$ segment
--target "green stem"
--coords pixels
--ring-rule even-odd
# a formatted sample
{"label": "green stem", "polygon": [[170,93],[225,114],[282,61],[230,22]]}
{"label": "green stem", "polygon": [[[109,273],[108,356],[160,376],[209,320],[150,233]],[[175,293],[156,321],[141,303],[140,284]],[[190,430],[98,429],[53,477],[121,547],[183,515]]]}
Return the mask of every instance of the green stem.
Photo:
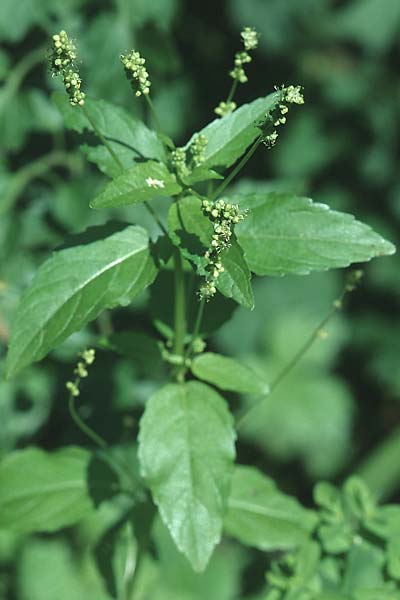
{"label": "green stem", "polygon": [[[108,449],[108,445],[106,441],[99,435],[83,422],[76,410],[75,403],[75,396],[71,393],[69,397],[68,406],[71,417],[79,429],[88,437],[98,446],[103,450]],[[75,385],[78,385],[79,381],[79,377],[75,382]]]}
{"label": "green stem", "polygon": [[226,103],[227,104],[232,101],[237,89],[238,84],[238,80],[236,79],[235,79],[232,84],[230,91],[227,98]]}
{"label": "green stem", "polygon": [[[123,171],[124,167],[121,161],[114,151],[104,135],[100,131],[95,123],[90,116],[85,106],[82,106],[81,108],[96,134],[108,151],[114,160]],[[146,208],[162,231],[168,238],[168,233],[166,229],[157,215],[149,203],[145,200],[144,204]]]}
{"label": "green stem", "polygon": [[[175,292],[174,315],[174,343],[173,350],[174,354],[179,356],[184,357],[184,349],[186,332],[185,287],[183,267],[182,258],[179,250],[175,250],[174,256],[175,278]],[[184,366],[182,367],[178,367],[175,371],[175,376],[178,381],[183,381],[184,375]]]}
{"label": "green stem", "polygon": [[206,299],[202,298],[199,303],[199,305],[195,323],[191,338],[191,342],[188,351],[189,355],[192,348],[194,340],[195,341],[199,334],[201,326],[204,313],[205,304],[205,300]]}
{"label": "green stem", "polygon": [[231,182],[251,158],[261,143],[263,138],[260,135],[255,141],[239,163],[237,165],[231,172],[228,176],[215,191],[211,196],[210,201],[215,201],[218,196],[222,193]]}
{"label": "green stem", "polygon": [[[289,374],[302,358],[313,344],[317,338],[320,338],[321,333],[326,325],[332,318],[342,307],[342,302],[347,292],[350,291],[346,284],[339,297],[334,301],[330,310],[324,318],[314,330],[310,336],[289,362],[275,378],[270,385],[269,397],[285,377]],[[237,430],[242,427],[244,422],[255,408],[264,400],[265,396],[261,396],[255,403],[242,413],[237,422]]]}
{"label": "green stem", "polygon": [[162,132],[160,122],[153,103],[151,99],[149,94],[148,93],[145,97],[148,106],[151,114],[153,118],[157,132],[158,134],[162,134]]}
{"label": "green stem", "polygon": [[92,127],[94,131],[97,136],[101,141],[108,151],[114,160],[123,171],[124,167],[121,161],[114,151],[113,149],[105,137],[99,129],[96,124],[91,117],[84,104],[81,108],[86,118]]}
{"label": "green stem", "polygon": [[365,482],[377,500],[385,500],[395,493],[400,487],[400,463],[399,459],[400,453],[400,428],[398,428],[376,448],[372,452],[362,463],[356,472]]}
{"label": "green stem", "polygon": [[59,166],[62,167],[67,167],[72,171],[76,169],[79,164],[79,160],[75,157],[64,152],[58,151],[54,151],[35,160],[19,170],[12,180],[2,199],[0,207],[0,215],[4,213],[11,208],[18,199],[23,191],[32,180],[45,176],[51,168]]}
{"label": "green stem", "polygon": [[12,98],[17,92],[23,80],[32,68],[38,64],[43,62],[46,56],[47,47],[45,45],[34,50],[23,58],[13,69],[2,90],[2,93],[0,105],[0,112],[8,105]]}

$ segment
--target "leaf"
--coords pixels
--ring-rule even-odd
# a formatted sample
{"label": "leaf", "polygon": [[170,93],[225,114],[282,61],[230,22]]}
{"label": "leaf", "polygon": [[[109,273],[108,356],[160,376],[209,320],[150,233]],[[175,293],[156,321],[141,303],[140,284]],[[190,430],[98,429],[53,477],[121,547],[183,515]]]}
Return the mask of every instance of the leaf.
{"label": "leaf", "polygon": [[358,221],[351,215],[330,210],[326,205],[312,202],[312,200],[282,193],[272,193],[232,197],[231,201],[239,204],[242,209],[249,209],[249,214],[236,228],[236,234],[250,269],[258,275],[285,275],[291,273],[303,275],[315,270],[319,271],[340,267],[345,267],[355,262],[367,261],[376,256],[389,255],[395,253],[395,247],[376,233],[368,226]]}
{"label": "leaf", "polygon": [[204,570],[214,548],[221,538],[222,524],[233,466],[235,436],[232,418],[223,399],[213,390],[204,384],[192,381],[185,384],[170,384],[164,387],[149,400],[140,424],[139,445],[139,458],[143,474],[150,488],[163,520],[179,550],[185,554],[196,571]]}
{"label": "leaf", "polygon": [[227,533],[247,545],[266,551],[290,549],[305,541],[315,527],[317,519],[315,513],[302,507],[294,498],[286,495],[278,490],[273,480],[265,476],[253,467],[236,466],[232,480],[231,491],[228,501],[228,510],[224,523],[224,528]]}
{"label": "leaf", "polygon": [[[213,226],[210,220],[203,214],[199,198],[192,196],[188,196],[171,205],[168,217],[168,226],[171,239],[181,250],[183,256],[197,267],[199,274],[205,275],[206,260],[204,254],[210,246],[213,232]],[[250,279],[251,274],[243,255],[242,251],[237,242],[234,236],[229,250],[221,252],[220,259],[225,270],[219,277],[216,284],[217,289],[225,296],[248,308],[253,308],[254,302]]]}
{"label": "leaf", "polygon": [[[89,205],[93,208],[108,208],[141,203],[157,196],[170,196],[179,193],[182,189],[176,181],[175,175],[171,174],[163,163],[159,163],[152,161],[136,164],[125,171],[106,185],[104,189]],[[154,179],[156,183],[152,182]]]}
{"label": "leaf", "polygon": [[210,168],[220,166],[229,167],[242,155],[247,148],[260,134],[260,130],[257,128],[256,123],[261,120],[276,107],[281,96],[281,92],[275,92],[265,97],[259,98],[252,102],[244,105],[232,113],[222,118],[217,118],[190,139],[186,146],[188,148],[197,135],[201,134],[207,138],[208,142],[204,152],[205,159],[201,166]]}
{"label": "leaf", "polygon": [[192,171],[189,175],[182,177],[182,181],[189,186],[205,181],[223,179],[223,176],[211,169],[205,167],[199,166]]}
{"label": "leaf", "polygon": [[[86,130],[95,133],[93,127],[85,115],[86,112],[100,132],[109,142],[111,147],[122,163],[124,168],[129,168],[134,161],[140,161],[152,159],[165,162],[166,158],[163,145],[155,132],[147,128],[142,121],[136,120],[122,108],[105,101],[86,98],[84,111],[76,107],[71,106],[65,93],[54,92],[53,99],[64,120],[66,127],[82,133]],[[95,147],[84,146],[83,151],[88,155],[89,159],[98,164],[99,168],[108,175],[113,177],[121,173],[121,168],[117,166],[115,161],[106,148],[101,143]],[[111,140],[118,140],[120,143]]]}
{"label": "leaf", "polygon": [[[0,463],[0,528],[24,532],[42,531],[49,532],[72,525],[94,510],[87,486],[87,473],[91,459],[91,454],[82,448],[68,447],[51,453],[33,447],[11,453]],[[104,482],[100,479],[95,483],[99,487],[104,487]]]}
{"label": "leaf", "polygon": [[[156,269],[149,250],[147,233],[141,227],[129,226],[103,239],[85,244],[82,235],[77,237],[77,245],[54,253],[40,268],[31,286],[22,297],[15,319],[6,366],[7,375],[11,376],[28,364],[39,360],[70,335],[98,316],[106,308],[112,308],[119,305],[126,305],[152,282],[156,274]],[[85,234],[88,238],[93,229],[89,228]]]}
{"label": "leaf", "polygon": [[195,376],[224,390],[234,391],[238,393],[261,394],[267,394],[269,390],[268,385],[258,375],[258,374],[244,364],[236,360],[214,353],[204,353],[192,359],[191,370]]}

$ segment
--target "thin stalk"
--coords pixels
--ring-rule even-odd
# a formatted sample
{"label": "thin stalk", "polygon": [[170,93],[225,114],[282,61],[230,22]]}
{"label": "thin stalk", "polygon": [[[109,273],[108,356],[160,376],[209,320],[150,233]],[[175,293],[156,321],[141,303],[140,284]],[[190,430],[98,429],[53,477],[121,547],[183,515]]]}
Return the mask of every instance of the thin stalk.
{"label": "thin stalk", "polygon": [[232,101],[237,89],[238,84],[238,80],[236,79],[235,79],[232,84],[231,88],[226,101],[227,104]]}
{"label": "thin stalk", "polygon": [[231,172],[228,176],[215,191],[211,196],[210,201],[214,201],[226,188],[251,158],[261,143],[263,138],[260,135],[255,141],[239,163],[237,165]]}
{"label": "thin stalk", "polygon": [[[321,337],[321,333],[326,325],[332,318],[342,307],[342,302],[347,292],[350,291],[347,285],[346,285],[337,299],[333,302],[332,307],[327,314],[313,331],[310,336],[289,362],[274,379],[270,385],[269,397],[272,393],[282,381],[293,369],[299,362],[317,339]],[[237,421],[237,430],[239,430],[252,411],[266,398],[262,395],[254,404],[244,411]]]}
{"label": "thin stalk", "polygon": [[204,313],[205,304],[205,300],[206,299],[202,298],[199,303],[198,311],[196,317],[196,319],[194,327],[191,338],[190,350],[192,346],[192,344],[199,334],[201,326]]}
{"label": "thin stalk", "polygon": [[149,94],[148,93],[145,97],[148,106],[151,114],[153,118],[157,132],[157,133],[161,134],[162,132],[159,119],[152,101]]}
{"label": "thin stalk", "polygon": [[[98,434],[89,427],[80,417],[76,410],[75,403],[75,397],[71,392],[68,402],[68,406],[71,417],[79,429],[88,437],[98,446],[103,450],[107,450],[108,446],[107,442]],[[75,385],[77,385],[79,381],[79,377],[75,382]]]}
{"label": "thin stalk", "polygon": [[[174,340],[173,351],[176,355],[184,357],[184,350],[186,331],[186,313],[185,286],[182,258],[178,249],[174,254],[175,280],[175,293],[174,316]],[[183,381],[184,375],[184,368],[178,367],[175,372],[176,379],[179,381]]]}
{"label": "thin stalk", "polygon": [[37,65],[43,62],[46,55],[47,46],[43,46],[34,50],[24,57],[12,70],[2,90],[2,94],[0,104],[0,112],[8,105],[12,98],[17,92],[22,82],[31,69]]}
{"label": "thin stalk", "polygon": [[121,161],[114,151],[110,144],[102,133],[98,128],[96,124],[91,117],[84,104],[81,108],[85,116],[96,134],[108,151],[111,156],[121,169],[125,168],[124,167]]}
{"label": "thin stalk", "polygon": [[[96,134],[102,142],[114,160],[122,170],[124,167],[121,161],[114,151],[104,135],[100,131],[95,123],[90,116],[84,105],[81,108]],[[168,238],[168,233],[166,229],[157,215],[149,203],[145,200],[144,204],[146,208],[162,231]]]}

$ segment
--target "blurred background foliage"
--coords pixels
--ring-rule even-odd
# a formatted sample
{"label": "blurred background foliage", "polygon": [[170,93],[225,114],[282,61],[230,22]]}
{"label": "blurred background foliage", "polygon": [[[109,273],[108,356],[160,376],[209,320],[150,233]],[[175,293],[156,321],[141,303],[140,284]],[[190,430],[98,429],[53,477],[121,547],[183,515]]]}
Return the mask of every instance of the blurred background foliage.
{"label": "blurred background foliage", "polygon": [[[395,243],[399,243],[400,204],[399,149],[400,66],[399,62],[400,4],[398,0],[220,0],[205,2],[188,0],[2,0],[0,4],[0,344],[3,359],[12,318],[18,299],[43,259],[69,234],[106,221],[111,214],[89,210],[88,203],[104,179],[79,152],[77,136],[65,131],[60,115],[51,100],[51,92],[59,87],[47,68],[46,55],[50,35],[63,27],[77,40],[85,92],[121,104],[146,121],[150,120],[143,103],[133,98],[118,61],[119,54],[135,46],[148,60],[154,102],[164,129],[179,144],[214,117],[213,108],[226,97],[230,82],[228,75],[243,25],[255,26],[262,36],[249,69],[249,83],[240,87],[236,98],[241,103],[272,91],[274,84],[303,84],[305,89],[306,106],[292,115],[273,151],[259,151],[235,187],[241,191],[285,189],[310,196],[339,210],[351,212]],[[346,309],[329,324],[327,338],[320,341],[246,424],[238,450],[240,462],[257,465],[283,488],[310,505],[312,484],[321,478],[341,482],[351,471],[361,472],[376,495],[393,502],[400,499],[400,381],[398,367],[400,351],[400,296],[399,260],[395,255],[366,265],[363,285],[346,301]],[[341,290],[343,272],[330,272],[306,277],[254,280],[256,309],[251,313],[240,307],[211,340],[208,348],[239,356],[273,379],[329,310]],[[0,531],[0,600],[105,599],[109,597],[88,551],[116,517],[111,510],[58,535],[23,537]],[[72,443],[87,444],[68,417],[64,385],[80,349],[110,331],[110,315],[105,315],[96,324],[75,335],[40,364],[25,370],[18,380],[0,381],[0,455],[33,444],[49,449]],[[136,598],[187,600],[253,598],[263,585],[267,559],[262,553],[242,549],[228,540],[222,543],[204,576],[195,575],[175,550],[162,526],[157,525],[155,539],[157,561],[147,556]],[[149,346],[134,361],[101,351],[84,390],[81,414],[111,442],[128,445],[134,437],[141,408],[164,375]],[[154,332],[145,311],[148,300],[145,296],[128,309],[113,316],[113,329]],[[139,208],[113,211],[114,216],[145,223],[146,217]]]}

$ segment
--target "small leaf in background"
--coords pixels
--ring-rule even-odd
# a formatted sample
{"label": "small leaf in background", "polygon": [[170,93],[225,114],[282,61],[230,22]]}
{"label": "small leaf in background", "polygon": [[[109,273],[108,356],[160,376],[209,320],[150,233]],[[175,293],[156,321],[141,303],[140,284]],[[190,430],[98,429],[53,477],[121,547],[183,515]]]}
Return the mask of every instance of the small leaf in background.
{"label": "small leaf in background", "polygon": [[224,521],[224,530],[230,535],[247,545],[266,551],[280,550],[293,548],[306,539],[315,527],[317,520],[315,513],[302,507],[295,498],[286,495],[278,490],[273,480],[252,467],[237,466],[234,471],[228,505],[228,512]]}
{"label": "small leaf in background", "polygon": [[54,253],[42,266],[39,270],[31,286],[22,298],[13,327],[7,361],[7,375],[11,376],[25,366],[44,357],[47,353],[73,333],[98,316],[104,309],[120,305],[126,305],[152,282],[156,274],[156,269],[150,254],[147,234],[144,229],[134,226],[130,226],[101,240],[86,244],[82,243],[85,237],[90,239],[91,229],[77,237],[77,245]]}
{"label": "small leaf in background", "polygon": [[164,387],[149,400],[140,424],[139,455],[142,473],[150,488],[163,520],[167,526],[179,550],[184,553],[196,571],[204,570],[216,544],[220,541],[223,516],[225,511],[235,453],[234,446],[235,436],[232,418],[223,399],[210,387],[197,381],[184,384],[170,384]]}
{"label": "small leaf in background", "polygon": [[[131,167],[135,161],[140,161],[152,159],[165,162],[165,152],[162,144],[155,132],[147,128],[142,121],[134,119],[131,115],[122,108],[105,101],[88,98],[85,101],[85,110],[89,115],[102,135],[106,137],[111,147],[125,168]],[[93,129],[83,111],[71,106],[66,95],[60,92],[55,92],[52,97],[64,120],[66,127],[82,133],[86,130],[94,133]],[[99,168],[108,175],[113,177],[118,175],[121,171],[113,158],[102,145],[100,140],[97,140],[100,145],[93,147],[85,146],[84,151],[92,161],[98,164]]]}
{"label": "small leaf in background", "polygon": [[[91,454],[82,448],[68,447],[51,453],[33,448],[16,451],[8,455],[0,464],[0,528],[23,532],[41,531],[50,532],[72,525],[95,509],[89,494],[87,481],[88,469],[91,459]],[[91,483],[95,487],[103,489],[108,483],[101,479]]]}
{"label": "small leaf in background", "polygon": [[359,543],[352,546],[347,555],[344,575],[343,580],[343,592],[353,593],[355,589],[360,589],[377,588],[384,584],[382,569],[384,562],[384,552],[377,547],[367,542],[360,539]]}
{"label": "small leaf in background", "polygon": [[351,215],[330,210],[326,205],[318,204],[307,198],[302,198],[286,194],[271,193],[266,195],[235,196],[230,198],[231,202],[238,203],[242,209],[249,209],[249,213],[236,229],[237,238],[244,251],[246,260],[251,270],[259,275],[284,275],[292,273],[304,275],[314,270],[323,270],[347,266],[354,262],[367,261],[374,257],[394,254],[395,247],[376,233],[368,226],[358,221]]}
{"label": "small leaf in background", "polygon": [[211,353],[204,353],[199,356],[194,358],[191,365],[191,370],[195,376],[224,390],[233,391],[239,393],[260,394],[264,395],[268,394],[269,388],[267,383],[254,371],[246,365],[234,359],[210,352]]}
{"label": "small leaf in background", "polygon": [[159,163],[152,161],[139,163],[129,168],[106,185],[103,191],[93,199],[89,205],[93,208],[108,208],[141,203],[157,196],[169,196],[178,194],[182,189],[176,180],[175,175],[171,174],[163,163]]}
{"label": "small leaf in background", "polygon": [[[205,136],[209,142],[204,152],[205,161],[201,166],[211,168],[220,166],[229,167],[242,155],[250,144],[260,135],[260,131],[256,126],[256,122],[265,119],[265,116],[273,110],[278,103],[281,96],[281,92],[275,92],[264,98],[259,98],[248,104],[242,106],[232,113],[222,118],[215,119],[198,133]],[[192,137],[189,141],[186,147],[189,147],[194,138]]]}

